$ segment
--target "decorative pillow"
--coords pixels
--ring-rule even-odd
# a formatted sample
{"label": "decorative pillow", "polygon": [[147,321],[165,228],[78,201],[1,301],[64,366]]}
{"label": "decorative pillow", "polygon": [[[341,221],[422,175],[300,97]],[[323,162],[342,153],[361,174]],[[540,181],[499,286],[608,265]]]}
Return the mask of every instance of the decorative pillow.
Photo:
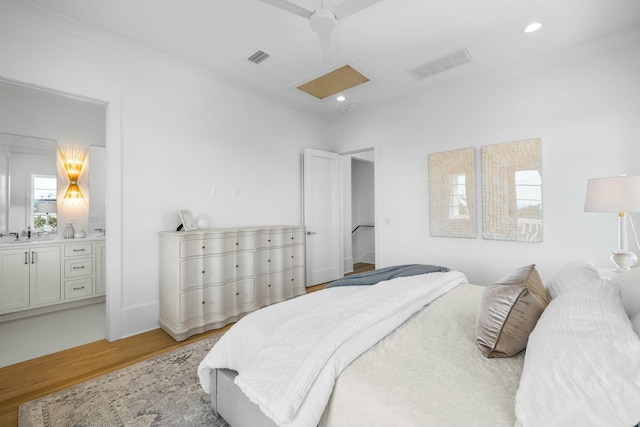
{"label": "decorative pillow", "polygon": [[640,339],[634,332],[623,308],[618,284],[605,280],[587,282],[581,286],[564,291],[551,302],[540,318],[529,339],[523,371],[516,397],[515,413],[517,419],[516,426],[526,427],[603,426],[635,426],[640,420]]}
{"label": "decorative pillow", "polygon": [[530,265],[516,270],[485,289],[478,312],[476,329],[477,343],[482,353],[487,357],[510,357],[525,349],[529,335],[534,328],[539,317],[550,301],[546,290],[534,265]]}
{"label": "decorative pillow", "polygon": [[551,298],[555,298],[563,292],[574,287],[578,287],[587,282],[601,279],[600,275],[591,260],[583,260],[570,263],[561,268],[552,279],[545,284]]}

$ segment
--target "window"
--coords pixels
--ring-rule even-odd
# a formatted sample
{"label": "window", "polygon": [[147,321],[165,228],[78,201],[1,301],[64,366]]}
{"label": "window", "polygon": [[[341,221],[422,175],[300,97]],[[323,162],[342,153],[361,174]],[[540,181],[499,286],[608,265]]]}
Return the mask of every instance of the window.
{"label": "window", "polygon": [[517,170],[515,174],[516,205],[519,218],[540,219],[541,215],[542,201],[542,180],[539,170]]}
{"label": "window", "polygon": [[469,219],[469,212],[466,197],[466,173],[461,173],[459,174],[453,174],[449,175],[450,183],[450,190],[449,219]]}
{"label": "window", "polygon": [[33,213],[32,218],[32,229],[52,230],[57,227],[57,177],[46,175],[33,175],[32,178]]}

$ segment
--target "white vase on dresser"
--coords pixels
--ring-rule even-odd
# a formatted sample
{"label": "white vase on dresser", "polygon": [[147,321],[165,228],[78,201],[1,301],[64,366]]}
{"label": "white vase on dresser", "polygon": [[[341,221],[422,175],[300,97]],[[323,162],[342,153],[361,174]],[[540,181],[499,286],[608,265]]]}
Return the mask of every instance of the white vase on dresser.
{"label": "white vase on dresser", "polygon": [[236,321],[244,315],[261,307],[306,293],[305,272],[305,226],[267,226],[259,227],[225,228],[182,232],[160,232],[160,326],[177,341],[182,341],[192,335],[220,327]]}

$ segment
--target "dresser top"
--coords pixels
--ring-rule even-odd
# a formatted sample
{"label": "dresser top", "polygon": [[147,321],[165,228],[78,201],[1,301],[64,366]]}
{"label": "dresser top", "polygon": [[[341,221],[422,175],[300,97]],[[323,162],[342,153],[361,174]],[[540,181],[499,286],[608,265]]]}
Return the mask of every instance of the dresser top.
{"label": "dresser top", "polygon": [[209,234],[223,234],[227,233],[254,232],[271,231],[275,232],[295,229],[304,229],[306,226],[298,225],[271,225],[267,226],[234,227],[224,228],[212,228],[203,230],[185,231],[162,231],[158,233],[162,236],[183,237],[192,236],[194,237]]}

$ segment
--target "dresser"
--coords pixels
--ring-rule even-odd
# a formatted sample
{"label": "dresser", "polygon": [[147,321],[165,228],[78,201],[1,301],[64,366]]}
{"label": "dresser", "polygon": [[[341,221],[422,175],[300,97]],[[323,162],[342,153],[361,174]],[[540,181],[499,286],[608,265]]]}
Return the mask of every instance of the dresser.
{"label": "dresser", "polygon": [[260,227],[224,228],[183,232],[160,232],[160,326],[177,341],[182,341],[192,335],[220,327],[236,321],[244,315],[261,307],[285,300],[306,293],[305,273],[305,228],[301,226],[269,226]]}

